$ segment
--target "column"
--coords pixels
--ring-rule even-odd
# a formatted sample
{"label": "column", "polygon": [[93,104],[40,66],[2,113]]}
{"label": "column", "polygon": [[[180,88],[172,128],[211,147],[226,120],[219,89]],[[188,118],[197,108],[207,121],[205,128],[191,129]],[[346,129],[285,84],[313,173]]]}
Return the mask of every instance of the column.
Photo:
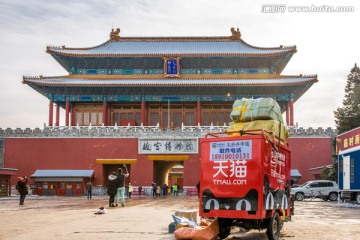
{"label": "column", "polygon": [[66,106],[65,121],[65,126],[69,126],[69,115],[70,111],[69,113],[70,109],[70,103],[67,99],[66,102]]}
{"label": "column", "polygon": [[59,126],[60,111],[60,105],[58,104],[56,104],[56,121],[55,125],[58,126]]}
{"label": "column", "polygon": [[53,100],[50,100],[49,105],[49,120],[48,124],[49,126],[53,126]]}
{"label": "column", "polygon": [[289,102],[290,112],[289,116],[290,120],[290,126],[294,126],[294,102],[292,98]]}
{"label": "column", "polygon": [[145,126],[147,126],[146,117],[146,105],[144,99],[141,101],[141,123]]}
{"label": "column", "polygon": [[197,103],[196,112],[197,110],[196,115],[196,125],[200,123],[200,125],[202,125],[201,112],[201,103],[200,96],[197,100]]}
{"label": "column", "polygon": [[290,110],[289,103],[287,103],[286,106],[286,123],[289,127],[290,125]]}
{"label": "column", "polygon": [[[70,105],[70,109],[69,113],[70,111],[69,120],[69,126],[73,126],[75,121],[76,121],[73,116],[75,116],[75,109],[73,104]],[[75,124],[76,126],[76,123]]]}
{"label": "column", "polygon": [[107,112],[108,114],[107,107],[107,103],[105,99],[104,98],[103,105],[103,125],[106,126],[108,125],[107,120],[107,114],[108,116]]}

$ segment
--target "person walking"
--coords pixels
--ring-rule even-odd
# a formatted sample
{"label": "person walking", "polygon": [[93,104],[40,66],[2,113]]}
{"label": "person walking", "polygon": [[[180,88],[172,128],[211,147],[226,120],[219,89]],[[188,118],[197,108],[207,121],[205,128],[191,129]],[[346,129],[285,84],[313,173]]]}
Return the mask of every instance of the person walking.
{"label": "person walking", "polygon": [[117,190],[119,186],[119,182],[117,173],[116,172],[112,172],[108,177],[107,193],[109,196],[109,207],[113,207],[118,206],[114,204],[115,195],[117,194]]}
{"label": "person walking", "polygon": [[138,188],[138,193],[139,195],[138,196],[140,197],[142,192],[142,188],[141,184]]}
{"label": "person walking", "polygon": [[90,179],[89,178],[88,182],[87,182],[85,187],[87,192],[87,199],[90,200],[91,200],[92,196],[92,190],[93,186]]}
{"label": "person walking", "polygon": [[168,191],[168,187],[165,183],[162,188],[162,194],[164,197],[167,196]]}
{"label": "person walking", "polygon": [[123,170],[122,168],[118,168],[117,174],[118,178],[118,183],[119,181],[116,197],[116,206],[118,206],[119,202],[119,198],[121,198],[121,203],[122,207],[125,207],[125,202],[124,198],[125,190],[125,178],[129,176],[129,175],[128,171],[125,175],[123,172]]}
{"label": "person walking", "polygon": [[197,195],[199,198],[200,194],[200,180],[196,186],[197,190]]}
{"label": "person walking", "polygon": [[20,201],[19,205],[24,205],[24,203],[26,196],[28,193],[28,188],[26,184],[27,184],[28,180],[26,176],[22,177],[18,177],[17,188],[18,191],[20,195]]}
{"label": "person walking", "polygon": [[172,186],[173,194],[174,196],[178,196],[178,186],[179,185],[175,184]]}
{"label": "person walking", "polygon": [[156,183],[153,182],[152,185],[152,194],[154,198],[156,195],[156,190],[157,188]]}
{"label": "person walking", "polygon": [[156,196],[159,196],[160,197],[161,192],[161,188],[158,184],[156,187]]}
{"label": "person walking", "polygon": [[129,183],[128,192],[128,197],[131,198],[131,195],[133,191],[133,187],[132,187],[131,183]]}

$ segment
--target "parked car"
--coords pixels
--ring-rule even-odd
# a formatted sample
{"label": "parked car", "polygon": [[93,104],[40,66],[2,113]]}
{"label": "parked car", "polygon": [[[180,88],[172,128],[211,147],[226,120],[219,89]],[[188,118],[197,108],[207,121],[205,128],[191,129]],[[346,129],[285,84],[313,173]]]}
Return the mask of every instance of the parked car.
{"label": "parked car", "polygon": [[294,198],[295,200],[300,201],[304,200],[304,198],[320,198],[324,200],[336,201],[338,198],[338,194],[339,188],[336,182],[335,181],[323,180],[314,180],[316,181],[311,181],[307,182],[299,187],[293,188],[291,190],[291,195],[295,197]]}

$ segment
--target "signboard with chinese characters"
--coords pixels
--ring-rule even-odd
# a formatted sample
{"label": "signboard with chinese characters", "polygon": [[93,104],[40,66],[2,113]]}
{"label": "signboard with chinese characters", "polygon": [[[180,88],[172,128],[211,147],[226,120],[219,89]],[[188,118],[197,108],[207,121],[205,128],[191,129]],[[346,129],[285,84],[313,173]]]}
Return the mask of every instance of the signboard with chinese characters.
{"label": "signboard with chinese characters", "polygon": [[342,134],[336,137],[336,152],[340,151],[344,151],[354,147],[356,147],[360,146],[360,128],[357,128]]}
{"label": "signboard with chinese characters", "polygon": [[139,139],[138,142],[138,153],[141,154],[197,154],[198,152],[198,139]]}
{"label": "signboard with chinese characters", "polygon": [[164,58],[164,76],[167,77],[180,77],[180,66],[179,62],[180,58]]}

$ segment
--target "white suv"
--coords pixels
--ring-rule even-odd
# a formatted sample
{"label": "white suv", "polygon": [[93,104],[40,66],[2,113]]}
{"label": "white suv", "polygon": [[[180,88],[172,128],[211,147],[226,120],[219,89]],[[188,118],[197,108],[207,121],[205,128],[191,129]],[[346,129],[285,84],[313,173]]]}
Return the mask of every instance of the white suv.
{"label": "white suv", "polygon": [[301,201],[305,198],[321,198],[324,200],[336,201],[338,197],[338,193],[339,189],[337,184],[335,181],[323,180],[314,180],[316,181],[311,181],[307,182],[299,187],[293,188],[291,190],[291,196],[295,196],[295,200],[300,201]]}

